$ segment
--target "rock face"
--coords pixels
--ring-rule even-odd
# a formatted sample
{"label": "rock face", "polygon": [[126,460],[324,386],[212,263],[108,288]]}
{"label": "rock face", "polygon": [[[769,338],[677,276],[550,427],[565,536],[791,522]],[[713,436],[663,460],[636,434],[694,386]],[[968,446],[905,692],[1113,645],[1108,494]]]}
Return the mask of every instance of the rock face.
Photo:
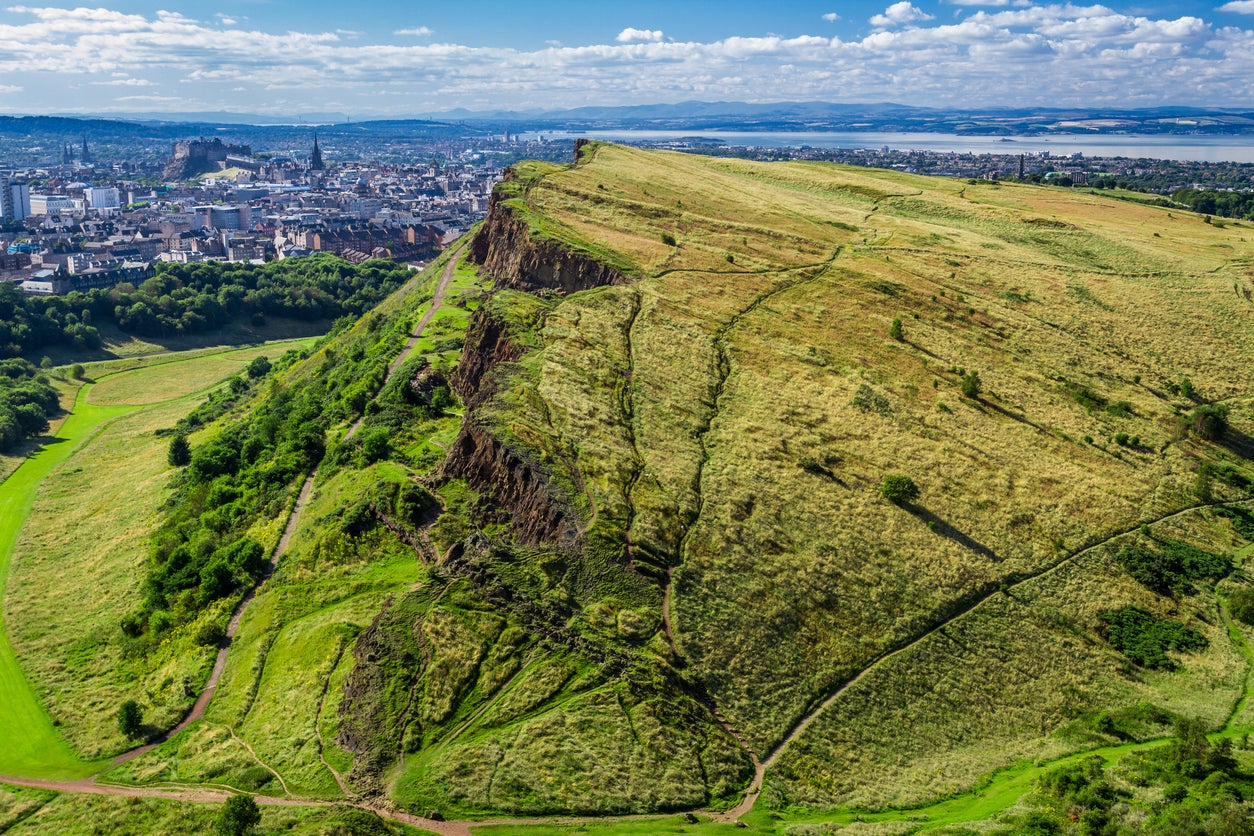
{"label": "rock face", "polygon": [[523,354],[522,348],[510,340],[505,323],[495,317],[483,306],[473,316],[469,324],[461,361],[452,376],[451,385],[471,410],[484,403],[491,394],[491,386],[485,385],[491,373],[500,363],[517,361]]}
{"label": "rock face", "polygon": [[[461,361],[450,382],[469,408],[460,433],[450,447],[441,473],[446,478],[463,478],[474,491],[491,494],[498,507],[508,510],[516,539],[526,544],[575,542],[579,536],[578,517],[537,463],[510,449],[476,414],[491,400],[496,384],[494,372],[501,364],[519,360],[525,351],[510,339],[507,323],[493,316],[490,305],[482,305],[471,318]],[[481,264],[495,280],[495,287],[533,292],[545,290],[570,293],[605,285],[625,283],[626,277],[614,268],[553,241],[534,239],[525,220],[517,219],[499,193],[493,196],[487,219],[471,245],[471,259]]]}
{"label": "rock face", "polygon": [[578,527],[567,504],[561,500],[545,475],[530,462],[513,452],[499,439],[477,424],[472,417],[466,420],[458,436],[449,449],[443,472],[445,476],[465,479],[470,487],[480,493],[490,493],[498,506],[508,511],[513,533],[519,542],[530,545],[545,543],[569,543],[578,539]]}
{"label": "rock face", "polygon": [[626,279],[621,272],[606,264],[563,246],[555,241],[535,238],[525,220],[516,218],[498,192],[491,199],[486,220],[471,245],[470,258],[482,265],[495,280],[498,288],[532,291],[547,290],[570,293],[606,285],[626,283]]}

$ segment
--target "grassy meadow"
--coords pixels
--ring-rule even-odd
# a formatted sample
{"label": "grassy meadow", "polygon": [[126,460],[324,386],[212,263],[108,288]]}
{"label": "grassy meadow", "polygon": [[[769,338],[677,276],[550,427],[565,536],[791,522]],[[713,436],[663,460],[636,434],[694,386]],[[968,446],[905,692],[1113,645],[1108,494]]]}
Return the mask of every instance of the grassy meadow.
{"label": "grassy meadow", "polygon": [[222,352],[197,352],[192,355],[128,360],[88,366],[86,378],[99,380],[77,389],[77,402],[53,435],[0,485],[0,501],[7,503],[0,543],[5,578],[4,621],[11,660],[5,667],[6,709],[23,713],[4,722],[3,728],[30,730],[13,734],[0,774],[43,775],[50,771],[80,774],[91,769],[90,760],[127,747],[114,721],[117,703],[136,692],[137,677],[152,723],[171,725],[190,703],[187,696],[203,679],[211,652],[193,644],[167,647],[149,670],[126,661],[116,620],[137,593],[148,529],[164,496],[170,469],[166,462],[168,439],[154,434],[191,410],[196,396],[242,368],[256,355],[282,353],[287,343]]}
{"label": "grassy meadow", "polygon": [[[1198,216],[1060,188],[938,179],[822,164],[762,164],[591,144],[577,165],[523,164],[498,197],[529,234],[619,268],[624,283],[567,294],[498,290],[460,255],[443,304],[390,384],[384,372],[430,302],[448,253],[391,298],[191,438],[196,447],[285,387],[322,387],[326,451],[288,551],[246,610],[205,720],[104,776],[121,785],[211,786],[325,803],[356,794],[387,798],[403,810],[472,819],[573,814],[619,819],[476,825],[474,833],[720,833],[738,828],[713,814],[740,801],[757,760],[768,763],[759,799],[743,821],[756,833],[898,833],[1012,826],[1042,775],[1096,751],[1113,764],[1161,746],[1180,717],[1234,740],[1253,728],[1251,630],[1235,621],[1226,602],[1250,583],[1254,426],[1251,224],[1208,225]],[[123,748],[108,707],[131,695],[159,727],[173,723],[202,682],[212,652],[189,622],[142,660],[127,661],[116,621],[137,600],[147,536],[170,493],[161,435],[199,394],[263,348],[116,373],[82,390],[70,422],[96,416],[72,457],[51,444],[34,457],[61,456],[26,483],[24,527],[4,602],[7,629],[29,680],[23,700],[67,765]],[[1149,648],[1115,644],[1112,614],[1131,612],[1188,642]],[[456,365],[486,361],[494,351],[512,359],[489,368],[469,407],[447,399]],[[889,474],[910,477],[918,495],[890,502],[880,487]],[[521,527],[557,516],[561,541],[520,537]],[[248,534],[273,545],[285,519],[257,519]],[[142,802],[133,814],[157,830],[166,802]],[[196,618],[220,622],[234,601],[225,598]],[[286,811],[298,833],[324,812]],[[23,790],[12,808],[33,809],[39,799]],[[1187,577],[1156,576],[1174,559]]]}

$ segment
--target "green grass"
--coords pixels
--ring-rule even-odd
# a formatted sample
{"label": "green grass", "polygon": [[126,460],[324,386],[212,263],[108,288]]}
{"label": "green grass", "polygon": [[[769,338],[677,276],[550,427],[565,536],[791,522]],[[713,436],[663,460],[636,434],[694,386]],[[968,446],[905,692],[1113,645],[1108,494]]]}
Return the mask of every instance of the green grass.
{"label": "green grass", "polygon": [[[110,380],[103,368],[99,383],[81,387],[72,411],[45,445],[33,451],[0,487],[0,591],[5,599],[5,629],[0,641],[0,730],[10,743],[0,753],[0,774],[31,776],[82,776],[99,768],[99,762],[81,760],[62,735],[67,734],[89,758],[122,746],[112,715],[121,691],[114,650],[102,657],[97,645],[116,645],[117,595],[133,595],[136,546],[141,554],[144,531],[129,514],[144,513],[142,496],[146,490],[154,510],[164,482],[166,441],[150,434],[154,428],[170,425],[193,406],[187,395],[206,386],[205,367],[215,374],[222,367],[210,356],[188,359],[163,357],[161,369],[183,368],[187,383],[167,378],[161,385],[177,402],[145,412],[141,406],[118,403],[103,405],[92,402],[95,388]],[[178,670],[197,682],[194,656],[180,663],[172,646],[165,657],[170,667],[156,682]],[[141,384],[136,389],[141,404],[153,397]],[[84,599],[84,584],[94,584],[94,593]],[[52,694],[56,723],[47,708]],[[142,384],[142,373],[133,373],[132,382]],[[21,634],[23,641],[13,642],[9,636]]]}
{"label": "green grass", "polygon": [[[52,836],[96,836],[102,833],[167,833],[216,832],[217,804],[95,795],[56,794],[48,791],[0,785],[0,831],[16,834],[48,834]],[[380,819],[372,813],[343,807],[284,807],[261,804],[262,818],[257,833],[289,833],[295,836],[314,836],[337,833],[395,834],[402,836],[429,832],[418,828]]]}
{"label": "green grass", "polygon": [[[1223,459],[1228,450],[1177,434],[1168,383],[1190,375],[1208,399],[1247,396],[1254,341],[1240,326],[1245,303],[1231,288],[1233,232],[1176,223],[1159,209],[1024,185],[971,190],[959,182],[812,164],[762,165],[597,145],[576,168],[529,170],[514,204],[533,235],[630,260],[636,283],[541,300],[501,291],[475,314],[496,319],[523,357],[501,369],[489,403],[469,415],[542,478],[579,528],[616,546],[619,560],[657,578],[674,566],[670,616],[685,675],[699,682],[761,757],[805,714],[886,651],[913,639],[1010,579],[1039,573],[1089,542],[1192,505],[1195,461]],[[1020,756],[1053,756],[1091,744],[1075,725],[1084,714],[1152,702],[1219,721],[1235,697],[1242,662],[1211,625],[1211,649],[1185,658],[1179,674],[1129,677],[1103,637],[1099,602],[1166,606],[1104,562],[1088,577],[1065,572],[1073,598],[1004,603],[996,595],[960,625],[970,651],[956,650],[939,635],[833,705],[805,739],[806,768],[787,759],[768,803],[916,802],[950,794]],[[601,611],[619,612],[623,594],[591,545],[562,566],[597,578],[577,591],[574,621],[592,631]],[[886,503],[877,493],[882,476],[909,474],[923,490],[913,510]],[[647,625],[660,626],[660,599],[641,590],[628,607]],[[1129,408],[1091,412],[1066,394],[1080,386]],[[1183,603],[1189,624],[1215,618],[1208,592]],[[962,396],[960,368],[979,370],[984,386],[979,400]],[[1204,542],[1213,526],[1199,517],[1172,537]],[[988,682],[1016,682],[1016,699],[990,700]],[[926,728],[913,736],[898,731],[913,712]],[[864,389],[883,407],[870,414],[856,405]],[[1142,439],[1136,450],[1106,441],[1120,433]],[[511,568],[491,564],[495,582],[511,585]],[[890,322],[903,319],[903,340],[888,339]],[[1046,671],[1036,685],[1019,672]],[[666,659],[660,638],[647,649]]]}

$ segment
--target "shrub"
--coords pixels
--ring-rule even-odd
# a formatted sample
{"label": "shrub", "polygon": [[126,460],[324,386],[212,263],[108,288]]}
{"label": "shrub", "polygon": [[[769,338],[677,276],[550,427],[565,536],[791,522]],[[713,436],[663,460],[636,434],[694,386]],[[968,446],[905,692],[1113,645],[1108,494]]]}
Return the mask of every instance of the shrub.
{"label": "shrub", "polygon": [[1254,588],[1242,587],[1235,590],[1229,595],[1228,602],[1229,610],[1233,617],[1250,626],[1254,626]]}
{"label": "shrub", "polygon": [[223,836],[244,836],[252,831],[261,820],[261,815],[256,802],[251,796],[241,795],[233,795],[224,804],[217,819],[217,831]]}
{"label": "shrub", "polygon": [[260,356],[253,359],[248,365],[246,370],[249,378],[258,379],[265,376],[271,370],[271,364],[267,357]]}
{"label": "shrub", "polygon": [[884,498],[897,504],[913,501],[919,497],[920,489],[909,476],[898,474],[891,474],[884,476],[881,486],[881,493]]}
{"label": "shrub", "polygon": [[892,339],[899,341],[905,340],[904,339],[901,317],[893,318],[890,328],[889,335]]}
{"label": "shrub", "polygon": [[964,373],[961,380],[961,391],[964,396],[974,399],[978,398],[982,391],[982,384],[978,372],[974,370]]}
{"label": "shrub", "polygon": [[1183,651],[1205,648],[1208,642],[1202,634],[1173,619],[1160,619],[1141,607],[1129,606],[1121,609],[1102,613],[1100,617],[1107,625],[1107,637],[1112,646],[1138,665],[1148,668],[1172,669],[1176,666],[1166,655],[1166,650]]}
{"label": "shrub", "polygon": [[1228,410],[1225,405],[1213,404],[1200,406],[1193,410],[1189,417],[1189,428],[1200,438],[1210,441],[1215,441],[1222,437],[1227,428]]}
{"label": "shrub", "polygon": [[661,240],[665,245],[673,247],[678,246],[675,238],[672,234],[663,232],[661,235]]}
{"label": "shrub", "polygon": [[116,715],[119,729],[124,736],[131,739],[138,738],[142,730],[142,711],[138,703],[131,698],[121,703]]}
{"label": "shrub", "polygon": [[191,460],[191,451],[189,443],[185,435],[177,434],[171,440],[168,449],[167,459],[169,464],[176,467],[183,467],[189,464]]}

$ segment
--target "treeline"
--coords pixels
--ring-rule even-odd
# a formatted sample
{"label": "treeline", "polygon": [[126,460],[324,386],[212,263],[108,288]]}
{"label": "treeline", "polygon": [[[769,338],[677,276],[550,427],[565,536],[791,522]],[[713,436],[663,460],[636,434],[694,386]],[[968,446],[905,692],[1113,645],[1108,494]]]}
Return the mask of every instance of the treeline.
{"label": "treeline", "polygon": [[57,394],[47,380],[37,374],[35,367],[28,362],[19,358],[0,360],[0,452],[8,451],[25,438],[42,432],[48,428],[48,419],[59,410]]}
{"label": "treeline", "polygon": [[9,283],[0,286],[0,358],[34,354],[50,346],[63,345],[84,349],[100,347],[99,325],[108,321],[127,334],[156,338],[210,332],[242,319],[260,327],[268,316],[282,316],[311,321],[361,315],[402,285],[411,275],[409,268],[381,258],[355,265],[328,253],[301,259],[288,259],[264,265],[216,262],[158,265],[157,275],[137,287],[126,282],[110,289],[96,289],[54,297],[27,297]]}
{"label": "treeline", "polygon": [[1171,196],[1172,201],[1198,213],[1228,218],[1254,220],[1254,191],[1229,191],[1201,190],[1190,188],[1175,190]]}

